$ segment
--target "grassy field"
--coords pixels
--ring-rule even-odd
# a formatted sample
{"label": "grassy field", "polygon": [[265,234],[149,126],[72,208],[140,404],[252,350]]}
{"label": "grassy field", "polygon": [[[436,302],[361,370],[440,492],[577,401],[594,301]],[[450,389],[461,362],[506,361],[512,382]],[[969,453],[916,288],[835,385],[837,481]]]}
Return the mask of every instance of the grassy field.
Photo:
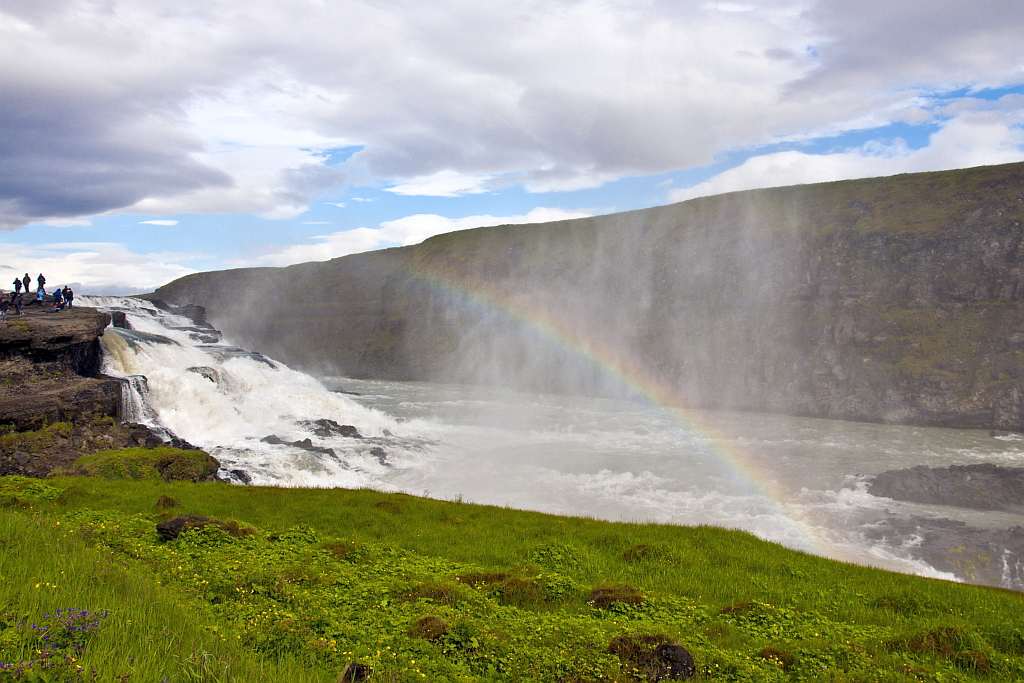
{"label": "grassy field", "polygon": [[[1024,679],[1024,594],[895,574],[822,559],[758,540],[747,533],[716,528],[612,523],[364,490],[309,490],[80,477],[39,480],[0,477],[0,681],[338,681],[347,667],[350,680],[387,681],[644,681],[667,675],[651,657],[655,644],[679,642],[693,655],[698,681],[1012,681]],[[190,530],[166,542],[154,525],[184,513],[213,518],[228,524]]]}

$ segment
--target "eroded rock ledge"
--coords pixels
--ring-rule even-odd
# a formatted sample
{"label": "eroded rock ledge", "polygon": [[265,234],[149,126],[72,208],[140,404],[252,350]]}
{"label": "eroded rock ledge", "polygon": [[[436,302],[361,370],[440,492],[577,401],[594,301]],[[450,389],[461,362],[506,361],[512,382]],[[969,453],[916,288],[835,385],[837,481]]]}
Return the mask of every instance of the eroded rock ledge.
{"label": "eroded rock ledge", "polygon": [[21,317],[11,315],[6,323],[0,323],[0,475],[15,474],[39,477],[47,476],[54,468],[68,466],[83,455],[109,449],[150,445],[155,437],[145,426],[118,424],[121,399],[121,381],[101,375],[102,353],[99,339],[112,318],[107,314],[85,306],[52,314],[49,306],[38,308],[30,306]]}

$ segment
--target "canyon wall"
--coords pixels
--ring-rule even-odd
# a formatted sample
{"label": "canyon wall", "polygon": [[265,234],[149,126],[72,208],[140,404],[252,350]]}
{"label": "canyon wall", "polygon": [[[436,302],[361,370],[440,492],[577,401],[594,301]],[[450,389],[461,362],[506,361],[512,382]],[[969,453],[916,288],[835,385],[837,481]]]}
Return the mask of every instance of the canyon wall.
{"label": "canyon wall", "polygon": [[1024,402],[1018,385],[1023,372],[1024,163],[732,193],[654,208],[562,222],[480,228],[437,236],[417,245],[280,268],[241,269],[189,275],[157,289],[152,298],[206,306],[211,322],[235,342],[306,369],[352,376],[495,384],[532,390],[617,395],[639,393],[691,407],[724,408],[880,422],[1024,430]]}

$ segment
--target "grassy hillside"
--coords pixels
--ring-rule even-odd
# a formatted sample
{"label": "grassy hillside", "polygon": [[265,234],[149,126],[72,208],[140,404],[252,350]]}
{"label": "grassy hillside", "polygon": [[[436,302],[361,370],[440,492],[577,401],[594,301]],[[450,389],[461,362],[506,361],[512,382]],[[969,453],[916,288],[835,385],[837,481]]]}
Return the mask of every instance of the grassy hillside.
{"label": "grassy hillside", "polygon": [[[1024,594],[889,573],[803,554],[730,530],[602,522],[371,491],[276,489],[138,479],[57,478],[45,481],[6,477],[0,484],[0,681],[335,681],[353,662],[371,668],[370,681],[644,681],[658,678],[651,652],[660,642],[680,642],[693,656],[699,681],[1008,681],[1024,679]],[[155,523],[185,513],[229,522],[187,531],[167,542],[157,534]]]}

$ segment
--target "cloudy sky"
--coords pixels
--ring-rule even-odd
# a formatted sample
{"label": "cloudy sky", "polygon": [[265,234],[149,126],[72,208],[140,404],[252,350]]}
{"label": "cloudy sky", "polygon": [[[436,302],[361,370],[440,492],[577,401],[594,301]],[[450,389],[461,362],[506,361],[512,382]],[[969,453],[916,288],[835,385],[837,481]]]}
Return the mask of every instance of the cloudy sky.
{"label": "cloudy sky", "polygon": [[639,208],[737,189],[1000,163],[1024,159],[1024,16],[1019,0],[776,0],[721,2],[613,0],[0,0],[0,288],[26,271],[85,293],[139,293],[192,271],[254,265],[283,265],[419,241],[432,234],[487,224],[541,221]]}

